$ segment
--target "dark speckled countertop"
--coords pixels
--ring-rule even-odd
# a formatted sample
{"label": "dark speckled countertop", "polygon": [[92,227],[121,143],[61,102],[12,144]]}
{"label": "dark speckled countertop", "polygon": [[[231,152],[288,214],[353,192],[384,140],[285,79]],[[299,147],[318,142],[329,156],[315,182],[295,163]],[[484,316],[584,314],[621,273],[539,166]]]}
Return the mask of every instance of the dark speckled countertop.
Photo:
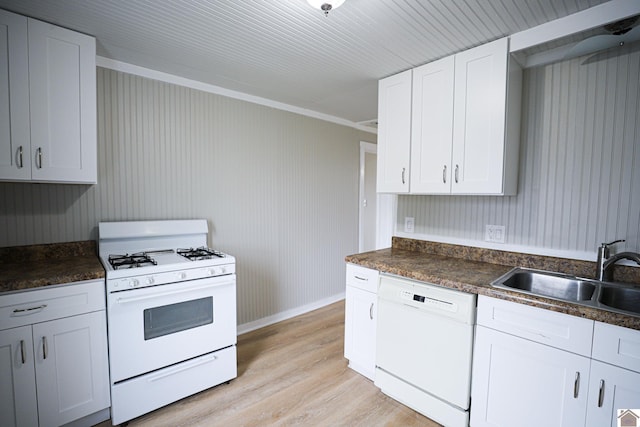
{"label": "dark speckled countertop", "polygon": [[[384,273],[393,274],[458,290],[512,301],[603,322],[640,330],[640,317],[628,315],[541,297],[526,295],[518,292],[493,288],[490,283],[516,266],[566,273],[582,277],[595,277],[595,263],[591,262],[524,254],[423,241],[394,237],[391,248],[351,255],[344,258],[347,262],[378,270]],[[636,284],[640,283],[640,268],[615,266],[614,280],[629,282]]]}
{"label": "dark speckled countertop", "polygon": [[105,272],[97,255],[95,240],[65,243],[0,248],[0,293],[20,291],[33,289],[38,287],[105,278]]}

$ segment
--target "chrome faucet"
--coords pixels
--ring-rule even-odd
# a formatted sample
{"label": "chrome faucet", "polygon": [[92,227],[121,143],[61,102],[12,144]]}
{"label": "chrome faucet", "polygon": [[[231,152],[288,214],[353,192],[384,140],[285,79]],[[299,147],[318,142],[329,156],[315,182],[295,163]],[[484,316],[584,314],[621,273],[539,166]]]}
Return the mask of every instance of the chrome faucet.
{"label": "chrome faucet", "polygon": [[627,259],[635,262],[640,266],[640,253],[628,252],[623,252],[610,257],[609,247],[617,243],[625,242],[624,238],[623,240],[618,240],[608,243],[602,243],[598,249],[597,260],[597,279],[601,281],[611,281],[612,277],[612,272],[610,267],[621,259]]}

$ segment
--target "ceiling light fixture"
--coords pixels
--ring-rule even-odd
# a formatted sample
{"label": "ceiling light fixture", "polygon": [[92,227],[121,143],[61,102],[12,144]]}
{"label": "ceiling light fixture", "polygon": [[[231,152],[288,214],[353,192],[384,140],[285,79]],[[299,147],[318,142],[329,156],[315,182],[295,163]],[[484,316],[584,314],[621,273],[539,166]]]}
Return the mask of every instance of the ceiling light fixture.
{"label": "ceiling light fixture", "polygon": [[329,11],[336,9],[342,5],[346,0],[307,0],[311,6],[324,12],[325,16],[328,16]]}

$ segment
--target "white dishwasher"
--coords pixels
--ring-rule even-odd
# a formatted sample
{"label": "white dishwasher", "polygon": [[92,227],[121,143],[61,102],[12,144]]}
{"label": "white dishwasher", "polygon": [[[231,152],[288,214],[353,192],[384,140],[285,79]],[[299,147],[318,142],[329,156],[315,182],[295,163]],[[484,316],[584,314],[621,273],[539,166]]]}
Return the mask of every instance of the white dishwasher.
{"label": "white dishwasher", "polygon": [[378,297],[378,312],[375,383],[384,393],[435,421],[448,427],[468,426],[469,416],[472,353],[477,296],[420,282],[387,275],[381,275]]}

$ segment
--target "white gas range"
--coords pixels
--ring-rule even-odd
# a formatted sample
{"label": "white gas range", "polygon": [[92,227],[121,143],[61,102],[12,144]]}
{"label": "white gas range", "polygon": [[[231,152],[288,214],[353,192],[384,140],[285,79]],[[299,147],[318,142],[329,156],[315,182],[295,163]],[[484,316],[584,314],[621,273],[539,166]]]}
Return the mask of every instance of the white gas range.
{"label": "white gas range", "polygon": [[230,380],[237,376],[236,335],[236,290],[235,257],[207,248],[207,220],[164,221],[105,222],[99,223],[99,254],[106,271],[107,309],[110,361],[112,408],[112,424],[119,424],[190,395]]}

